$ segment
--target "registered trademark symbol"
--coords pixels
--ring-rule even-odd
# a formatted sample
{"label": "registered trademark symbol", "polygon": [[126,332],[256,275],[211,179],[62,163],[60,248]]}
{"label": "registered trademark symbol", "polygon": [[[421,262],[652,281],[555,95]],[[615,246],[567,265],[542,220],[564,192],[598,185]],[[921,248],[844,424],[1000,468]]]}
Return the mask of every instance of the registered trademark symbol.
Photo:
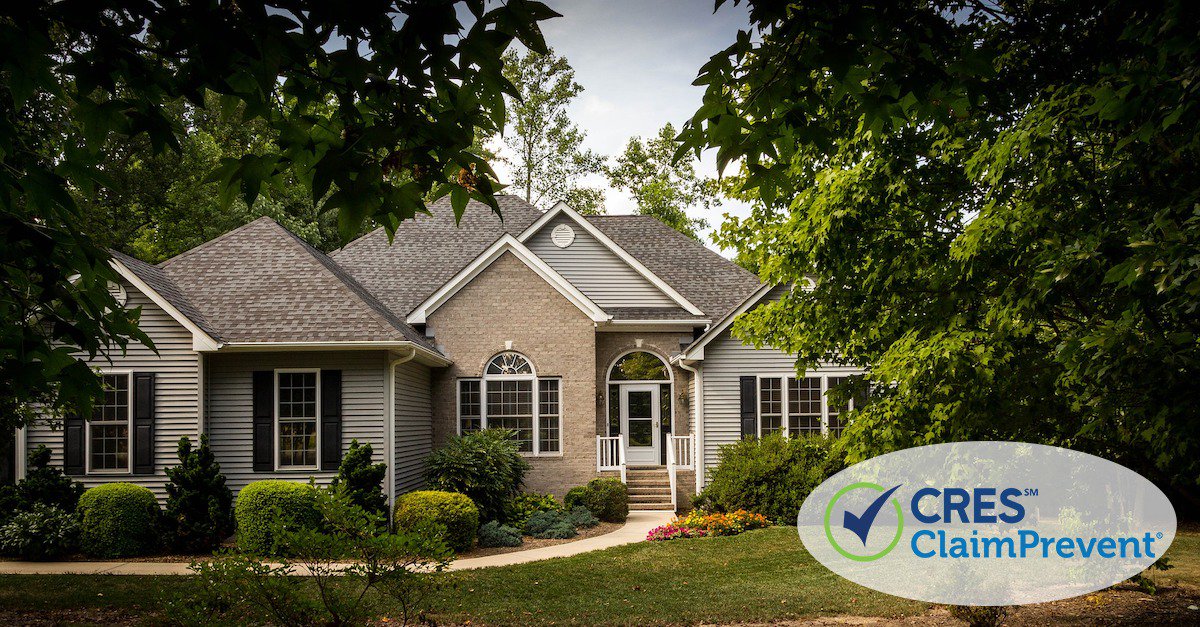
{"label": "registered trademark symbol", "polygon": [[1163,537],[1163,533],[1162,532],[1158,532],[1156,535],[1158,539],[1161,539]]}

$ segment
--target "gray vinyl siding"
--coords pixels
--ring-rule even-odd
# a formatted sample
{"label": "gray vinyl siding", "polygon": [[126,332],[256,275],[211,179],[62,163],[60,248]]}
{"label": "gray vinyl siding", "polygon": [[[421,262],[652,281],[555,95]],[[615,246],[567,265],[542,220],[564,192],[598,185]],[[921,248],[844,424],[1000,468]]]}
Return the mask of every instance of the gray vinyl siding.
{"label": "gray vinyl siding", "polygon": [[424,483],[425,462],[432,449],[432,413],[430,368],[412,361],[396,367],[395,380],[395,445],[394,458],[396,463],[394,476],[397,495],[420,488]]}
{"label": "gray vinyl siding", "polygon": [[[552,220],[525,242],[528,248],[558,272],[600,307],[674,307],[679,306],[652,283],[627,264],[619,257],[567,216],[559,216]],[[551,241],[551,232],[558,224],[568,224],[575,232],[574,240],[567,248],[560,248]]]}
{"label": "gray vinyl siding", "polygon": [[[139,343],[130,343],[123,355],[119,350],[108,359],[101,357],[91,362],[94,367],[101,370],[147,372],[155,373],[155,472],[149,475],[115,474],[91,475],[75,478],[88,487],[118,481],[130,482],[148,487],[163,501],[166,496],[164,487],[167,481],[164,469],[177,464],[177,442],[184,435],[196,440],[198,433],[197,415],[199,374],[198,354],[192,350],[192,334],[146,296],[131,285],[123,282],[127,295],[127,308],[142,307],[140,327],[152,340],[158,353]],[[52,450],[52,464],[62,467],[63,459],[63,433],[59,424],[50,425],[48,421],[26,429],[26,445],[30,452],[42,443]]]}
{"label": "gray vinyl siding", "polygon": [[[726,330],[705,347],[701,373],[702,379],[704,435],[703,451],[706,471],[710,471],[717,463],[720,446],[735,442],[741,437],[740,424],[740,398],[739,377],[744,376],[796,376],[794,356],[770,347],[759,349],[743,344]],[[852,374],[862,372],[859,368],[824,364],[816,369],[808,372],[808,376]],[[773,292],[768,298],[778,297],[778,292]]]}
{"label": "gray vinyl siding", "polygon": [[387,358],[383,351],[347,351],[343,352],[288,352],[216,354],[206,357],[206,425],[211,445],[229,486],[235,493],[252,481],[267,479],[284,479],[306,482],[311,476],[320,484],[325,485],[336,475],[336,471],[316,471],[312,470],[259,472],[253,471],[252,420],[252,371],[285,368],[312,368],[342,370],[342,448],[347,448],[353,439],[373,445],[376,462],[383,462],[386,404],[384,395]]}

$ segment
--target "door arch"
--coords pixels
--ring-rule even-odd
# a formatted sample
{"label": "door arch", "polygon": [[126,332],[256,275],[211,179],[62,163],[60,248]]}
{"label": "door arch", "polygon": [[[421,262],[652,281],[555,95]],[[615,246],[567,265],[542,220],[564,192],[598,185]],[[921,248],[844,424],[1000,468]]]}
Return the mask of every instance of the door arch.
{"label": "door arch", "polygon": [[672,431],[673,374],[667,361],[657,354],[638,347],[619,354],[609,365],[606,376],[606,386],[608,390],[608,436],[620,435],[625,446],[628,463],[635,465],[665,465],[665,450],[664,440]]}

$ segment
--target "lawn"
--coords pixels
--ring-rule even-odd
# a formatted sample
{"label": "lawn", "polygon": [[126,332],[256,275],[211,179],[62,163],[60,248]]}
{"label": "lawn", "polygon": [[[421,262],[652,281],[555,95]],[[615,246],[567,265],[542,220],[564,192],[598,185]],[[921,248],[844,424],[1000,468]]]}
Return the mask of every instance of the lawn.
{"label": "lawn", "polygon": [[[792,528],[772,528],[733,537],[636,544],[578,556],[530,564],[455,573],[447,576],[447,586],[435,599],[434,617],[441,623],[561,625],[565,624],[648,625],[769,621],[830,615],[901,616],[925,612],[929,606],[870,591],[840,578],[816,563],[802,548]],[[44,619],[66,622],[161,622],[164,604],[188,590],[187,577],[71,576],[0,576],[0,618],[13,623]],[[1178,536],[1169,554],[1176,568],[1154,577],[1200,587],[1200,534],[1190,533]]]}

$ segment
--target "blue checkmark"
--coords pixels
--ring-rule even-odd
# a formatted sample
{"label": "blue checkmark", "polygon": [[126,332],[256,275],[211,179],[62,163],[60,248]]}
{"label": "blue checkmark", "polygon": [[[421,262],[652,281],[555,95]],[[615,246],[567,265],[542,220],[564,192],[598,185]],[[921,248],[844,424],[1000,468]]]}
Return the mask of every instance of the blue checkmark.
{"label": "blue checkmark", "polygon": [[885,491],[878,497],[859,515],[855,515],[848,511],[844,511],[843,527],[849,530],[858,536],[865,546],[869,532],[877,515],[887,500],[902,484]]}

